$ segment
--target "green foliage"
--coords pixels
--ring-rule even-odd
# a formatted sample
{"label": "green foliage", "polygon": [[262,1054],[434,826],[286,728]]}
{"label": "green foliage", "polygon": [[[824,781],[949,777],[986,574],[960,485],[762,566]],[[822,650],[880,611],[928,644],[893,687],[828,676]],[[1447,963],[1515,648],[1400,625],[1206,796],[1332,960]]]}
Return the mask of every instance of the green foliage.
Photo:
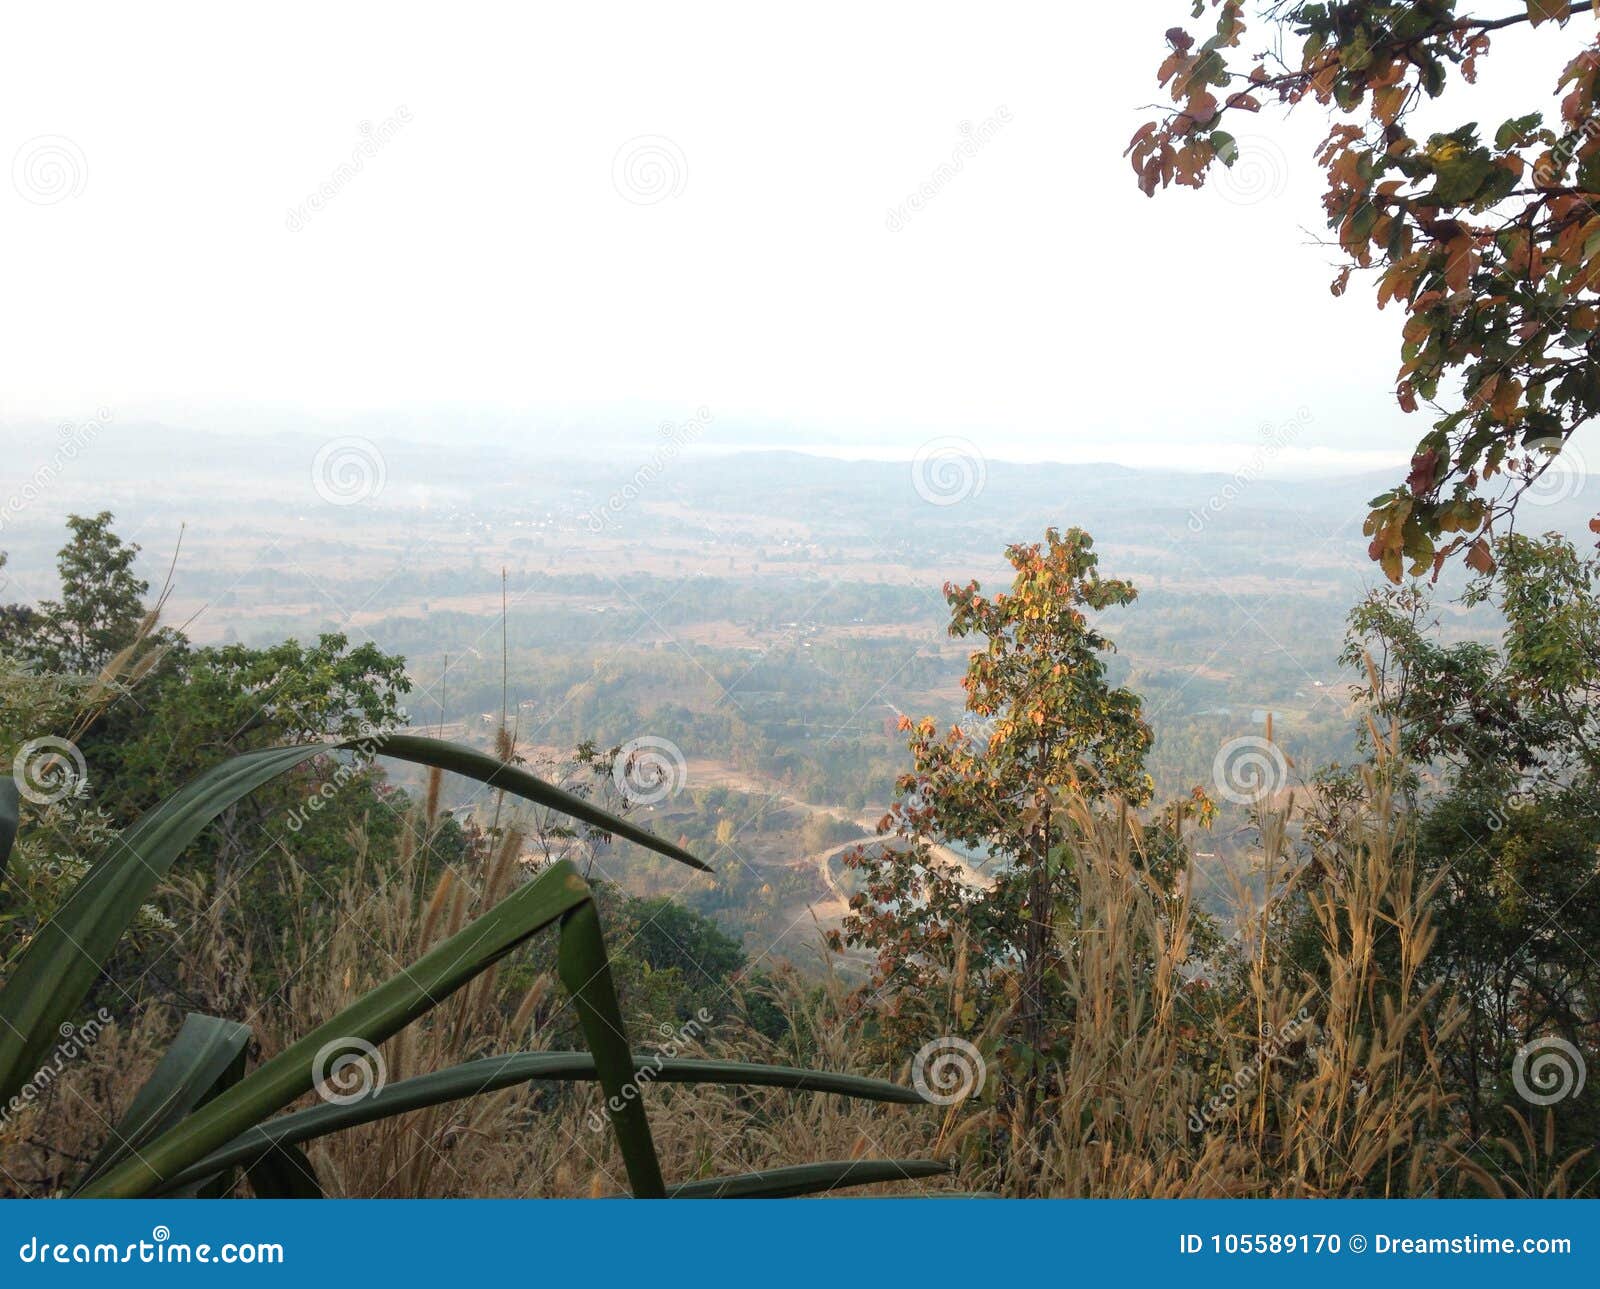
{"label": "green foliage", "polygon": [[103,511],[93,517],[70,515],[66,521],[71,536],[58,557],[61,599],[44,601],[27,620],[32,629],[27,649],[44,669],[57,673],[94,674],[134,639],[145,613],[143,598],[149,585],[131,571],[140,546],[123,542],[111,529],[112,513]]}
{"label": "green foliage", "polygon": [[[1395,721],[1404,753],[1439,781],[1432,787],[1413,778],[1419,870],[1439,885],[1433,904],[1437,937],[1425,970],[1468,1009],[1459,1040],[1440,1053],[1474,1134],[1503,1124],[1502,1108],[1520,1106],[1507,1076],[1518,1050],[1533,1038],[1554,1033],[1581,1047],[1600,1019],[1594,1008],[1600,982],[1585,930],[1600,925],[1600,762],[1596,742],[1600,673],[1600,559],[1581,556],[1561,537],[1509,535],[1495,543],[1498,574],[1471,584],[1463,598],[1470,605],[1493,604],[1503,624],[1498,640],[1442,641],[1439,611],[1425,588],[1416,585],[1376,592],[1354,610],[1347,660],[1366,674],[1366,658],[1373,660],[1366,695],[1381,722]],[[1591,1089],[1559,1118],[1559,1155],[1590,1139],[1600,1116],[1600,1097]]]}
{"label": "green foliage", "polygon": [[14,843],[19,821],[20,805],[20,795],[13,779],[0,780],[0,880],[5,877]]}
{"label": "green foliage", "polygon": [[1438,638],[1439,619],[1427,588],[1417,584],[1373,593],[1353,610],[1345,663],[1364,675],[1369,655],[1376,669],[1377,688],[1368,685],[1365,695],[1381,718],[1399,720],[1406,756],[1423,763],[1442,761],[1464,778],[1495,784],[1507,793],[1600,774],[1600,597],[1596,593],[1600,557],[1580,557],[1568,540],[1553,534],[1540,538],[1512,534],[1495,543],[1499,577],[1480,577],[1462,597],[1467,605],[1492,603],[1505,623],[1499,644],[1469,640],[1445,645]]}
{"label": "green foliage", "polygon": [[686,1017],[706,999],[714,999],[724,993],[725,983],[745,966],[746,956],[740,944],[720,930],[714,922],[664,897],[625,901],[629,956],[636,956],[650,973],[675,973],[682,986],[681,1015]]}
{"label": "green foliage", "polygon": [[[21,934],[43,923],[85,869],[83,858],[159,802],[173,781],[192,778],[224,755],[288,742],[311,743],[405,724],[400,700],[410,687],[402,659],[329,632],[310,645],[291,640],[265,648],[194,648],[180,632],[155,627],[156,609],[141,602],[148,585],[131,571],[139,548],[115,535],[108,512],[69,518],[69,539],[59,552],[60,596],[13,618],[27,625],[7,641],[17,652],[0,663],[0,745],[11,750],[46,732],[68,737],[83,760],[83,792],[31,809],[35,827],[4,914]],[[230,878],[239,889],[229,917],[273,943],[297,924],[280,865],[259,862],[263,855],[293,851],[300,872],[325,889],[334,889],[352,859],[351,835],[358,830],[380,849],[393,848],[404,803],[374,768],[347,768],[322,755],[234,806],[186,852],[193,869]],[[144,911],[137,934],[119,945],[118,974],[157,986],[170,960],[159,949],[165,928],[157,909]],[[460,831],[452,826],[437,841],[444,861],[461,847]],[[106,1000],[121,1012],[133,1001],[121,991],[108,989]],[[306,926],[314,935],[325,929],[312,917]]]}

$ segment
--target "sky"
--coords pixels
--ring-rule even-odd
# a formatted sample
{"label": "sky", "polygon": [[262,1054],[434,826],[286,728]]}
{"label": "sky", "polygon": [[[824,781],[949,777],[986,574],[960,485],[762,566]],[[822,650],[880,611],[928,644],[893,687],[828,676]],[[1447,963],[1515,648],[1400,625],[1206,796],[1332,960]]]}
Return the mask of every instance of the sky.
{"label": "sky", "polygon": [[[599,4],[10,6],[0,46],[0,264],[7,302],[0,312],[0,427],[28,419],[158,421],[227,432],[385,424],[419,435],[509,436],[559,450],[585,425],[651,426],[710,412],[714,445],[791,446],[862,456],[908,456],[933,437],[962,436],[995,457],[1234,469],[1272,442],[1270,468],[1364,468],[1403,459],[1425,426],[1393,405],[1399,315],[1375,313],[1365,287],[1334,300],[1311,151],[1326,125],[1312,109],[1242,132],[1239,171],[1205,190],[1140,195],[1121,151],[1153,102],[1165,28],[1188,21],[1189,0],[960,6],[920,4]],[[1478,97],[1490,122],[1543,102],[1566,34],[1544,29],[1490,58]]]}

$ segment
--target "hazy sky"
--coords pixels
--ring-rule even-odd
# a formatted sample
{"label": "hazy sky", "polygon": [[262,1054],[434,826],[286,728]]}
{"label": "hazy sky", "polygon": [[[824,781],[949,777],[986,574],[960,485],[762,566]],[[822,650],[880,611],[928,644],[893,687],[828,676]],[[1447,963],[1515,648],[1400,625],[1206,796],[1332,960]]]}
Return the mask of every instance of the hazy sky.
{"label": "hazy sky", "polygon": [[[691,4],[9,6],[0,43],[0,148],[12,171],[0,190],[2,417],[86,418],[97,409],[230,429],[401,411],[471,427],[474,409],[513,409],[517,433],[558,437],[573,417],[649,421],[709,407],[724,438],[756,425],[795,444],[905,454],[933,434],[966,434],[994,456],[1233,466],[1269,426],[1293,424],[1285,465],[1337,450],[1352,467],[1401,456],[1425,426],[1396,412],[1390,392],[1399,316],[1375,314],[1365,287],[1332,300],[1311,153],[1322,121],[1309,109],[1268,140],[1244,135],[1240,175],[1208,191],[1141,196],[1121,151],[1155,92],[1164,28],[1187,20],[1188,0],[950,6],[919,3],[797,5]],[[1524,106],[1560,54],[1509,50],[1485,63],[1490,122]],[[956,173],[934,178],[970,137],[979,141]],[[905,203],[924,184],[935,190],[919,211]]]}

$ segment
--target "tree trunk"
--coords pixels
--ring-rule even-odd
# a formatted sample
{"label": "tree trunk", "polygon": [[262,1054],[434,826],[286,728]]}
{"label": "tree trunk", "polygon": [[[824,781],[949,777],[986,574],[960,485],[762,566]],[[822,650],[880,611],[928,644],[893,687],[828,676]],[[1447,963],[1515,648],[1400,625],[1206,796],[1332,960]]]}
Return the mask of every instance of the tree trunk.
{"label": "tree trunk", "polygon": [[1026,1138],[1032,1139],[1044,1075],[1042,1060],[1048,1036],[1046,972],[1053,931],[1053,896],[1048,868],[1050,828],[1049,812],[1046,806],[1043,822],[1034,834],[1028,900],[1028,920],[1024,939],[1022,1021],[1024,1043],[1031,1055],[1031,1066],[1022,1083],[1020,1112],[1022,1130]]}

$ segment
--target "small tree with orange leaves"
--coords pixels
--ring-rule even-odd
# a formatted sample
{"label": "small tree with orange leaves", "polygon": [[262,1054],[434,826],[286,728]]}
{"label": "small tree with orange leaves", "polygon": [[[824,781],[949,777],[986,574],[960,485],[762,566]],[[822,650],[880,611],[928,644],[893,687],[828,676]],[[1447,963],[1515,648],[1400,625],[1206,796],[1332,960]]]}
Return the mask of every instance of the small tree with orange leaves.
{"label": "small tree with orange leaves", "polygon": [[[890,840],[858,847],[844,861],[864,878],[833,945],[865,946],[877,952],[875,988],[888,996],[887,1024],[921,1011],[927,995],[943,987],[953,951],[961,953],[966,984],[956,1025],[969,1031],[1004,1009],[1015,1019],[1002,1027],[1002,1066],[1016,1078],[1016,1106],[1025,1125],[1032,1117],[1039,1075],[1060,1051],[1066,1019],[1057,1010],[1057,912],[1076,908],[1072,848],[1066,805],[1070,798],[1147,801],[1152,787],[1143,765],[1151,737],[1135,693],[1109,684],[1104,655],[1114,647],[1099,631],[1092,615],[1135,599],[1131,583],[1101,578],[1088,533],[1049,529],[1044,543],[1012,545],[1006,555],[1015,572],[1011,590],[987,598],[976,583],[945,586],[953,637],[981,637],[963,679],[968,720],[942,733],[931,719],[902,719],[914,766],[897,784],[897,800],[878,828]],[[949,847],[976,859],[964,864]],[[912,1030],[900,1039],[926,1039]]]}

